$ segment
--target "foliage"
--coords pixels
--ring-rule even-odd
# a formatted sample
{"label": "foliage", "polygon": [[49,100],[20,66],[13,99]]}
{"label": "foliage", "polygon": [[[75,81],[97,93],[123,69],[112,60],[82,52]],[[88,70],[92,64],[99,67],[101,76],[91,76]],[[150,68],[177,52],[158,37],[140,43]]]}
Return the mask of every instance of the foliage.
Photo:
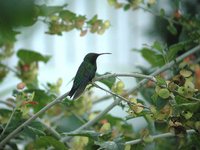
{"label": "foliage", "polygon": [[[14,45],[17,40],[15,36],[24,30],[17,30],[22,27],[26,27],[34,25],[39,20],[48,25],[48,30],[46,33],[52,35],[62,35],[63,32],[68,32],[74,29],[80,31],[80,36],[84,36],[89,31],[93,33],[103,34],[110,25],[109,21],[99,20],[97,15],[90,19],[85,16],[77,14],[66,9],[68,5],[57,6],[39,5],[33,0],[9,0],[0,2],[0,46],[1,50],[0,57],[0,81],[4,80],[9,71],[13,71],[21,81],[13,91],[12,95],[2,102],[7,105],[4,109],[0,109],[0,143],[11,135],[12,139],[7,141],[3,148],[8,149],[19,149],[19,144],[23,145],[24,149],[69,149],[73,150],[78,149],[111,149],[115,150],[146,149],[150,148],[157,149],[173,149],[177,148],[182,149],[199,149],[200,116],[200,75],[199,54],[191,54],[182,60],[178,62],[177,57],[186,52],[200,43],[200,19],[198,14],[192,16],[188,12],[184,14],[180,11],[179,7],[185,1],[173,1],[173,4],[177,6],[173,14],[168,14],[164,8],[159,8],[158,1],[154,0],[143,1],[141,0],[131,0],[120,2],[117,0],[108,0],[108,3],[116,8],[122,8],[126,11],[133,11],[138,9],[142,9],[168,22],[164,32],[179,40],[175,42],[157,40],[151,45],[145,45],[139,50],[137,50],[150,65],[149,69],[140,65],[141,73],[148,74],[154,73],[162,67],[170,63],[174,62],[173,66],[159,74],[155,76],[155,80],[149,80],[143,87],[141,86],[136,90],[127,89],[123,81],[113,76],[99,81],[113,93],[109,98],[113,98],[116,103],[112,108],[117,105],[128,114],[125,118],[121,118],[115,117],[106,112],[96,112],[91,109],[95,104],[95,93],[92,92],[93,86],[88,86],[85,93],[78,100],[72,101],[65,97],[62,101],[56,101],[52,108],[49,107],[47,111],[37,115],[40,111],[54,102],[55,98],[59,96],[62,79],[58,79],[56,83],[47,82],[42,88],[38,79],[39,65],[40,62],[47,63],[51,57],[28,49],[22,49],[16,50],[16,54],[18,62],[15,70],[9,67],[4,61],[14,55]],[[147,126],[140,131],[135,130],[130,122],[141,116],[147,122]],[[24,125],[16,135],[12,135],[15,130],[31,118],[33,119],[28,124]],[[167,132],[171,132],[173,137],[163,136]],[[109,97],[107,96],[102,96],[98,102]],[[138,99],[138,94],[142,94],[142,99]],[[188,132],[192,129],[195,131],[189,135]],[[98,76],[110,75],[106,73]],[[181,31],[177,30],[181,26]],[[119,98],[123,96],[123,101]],[[158,8],[159,12],[155,12]]]}

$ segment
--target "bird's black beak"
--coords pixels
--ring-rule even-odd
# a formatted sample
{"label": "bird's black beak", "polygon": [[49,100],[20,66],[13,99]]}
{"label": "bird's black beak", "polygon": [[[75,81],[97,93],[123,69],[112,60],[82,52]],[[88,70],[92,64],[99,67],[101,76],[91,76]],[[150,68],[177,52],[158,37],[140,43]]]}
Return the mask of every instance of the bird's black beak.
{"label": "bird's black beak", "polygon": [[113,54],[111,53],[99,53],[98,56],[106,54]]}

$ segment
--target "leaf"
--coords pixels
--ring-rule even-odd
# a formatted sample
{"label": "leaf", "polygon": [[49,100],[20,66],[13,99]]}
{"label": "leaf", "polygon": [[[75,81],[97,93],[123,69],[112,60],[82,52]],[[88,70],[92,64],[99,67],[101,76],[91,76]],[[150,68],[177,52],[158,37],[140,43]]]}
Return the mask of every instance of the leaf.
{"label": "leaf", "polygon": [[87,22],[87,23],[93,25],[98,19],[98,15],[94,15],[96,16],[92,16],[94,17]]}
{"label": "leaf", "polygon": [[109,114],[108,114],[102,119],[104,119],[108,120],[112,127],[113,126],[114,126],[119,122],[123,121],[123,119],[118,117],[113,116]]}
{"label": "leaf", "polygon": [[85,136],[95,140],[98,140],[98,138],[100,135],[101,134],[93,130],[82,130],[78,133],[76,133],[72,134],[74,133],[70,134],[66,134],[69,136]]}
{"label": "leaf", "polygon": [[158,95],[164,99],[167,99],[170,95],[170,93],[168,89],[164,88],[163,88],[159,90]]}
{"label": "leaf", "polygon": [[26,93],[34,93],[34,96],[33,101],[37,102],[37,105],[34,105],[33,108],[35,112],[39,111],[41,109],[45,106],[52,100],[54,100],[52,99],[56,97],[53,95],[48,95],[50,94],[44,91],[45,90],[36,89],[32,89],[30,90],[25,90]]}
{"label": "leaf", "polygon": [[171,34],[176,35],[177,35],[177,30],[173,24],[171,23],[167,26],[168,32],[169,30]]}
{"label": "leaf", "polygon": [[165,16],[165,11],[162,7],[160,10],[160,16]]}
{"label": "leaf", "polygon": [[[116,78],[114,77],[109,77],[111,78],[102,79],[104,80],[99,80],[99,82],[104,83],[102,84],[106,85],[110,90],[114,84],[116,80]],[[96,73],[97,78],[98,76],[107,75],[111,73],[106,73],[101,75]]]}
{"label": "leaf", "polygon": [[75,20],[76,16],[76,14],[68,10],[64,10],[60,12],[59,15],[60,17],[66,21],[70,21]]}
{"label": "leaf", "polygon": [[172,45],[170,46],[168,51],[167,54],[168,59],[171,60],[175,58],[177,53],[181,51],[185,50],[185,46],[189,44],[190,42],[190,40],[186,40],[188,41],[183,41]]}
{"label": "leaf", "polygon": [[126,11],[130,9],[131,7],[131,5],[130,4],[126,4],[124,7],[125,12]]}
{"label": "leaf", "polygon": [[49,16],[53,14],[57,13],[64,10],[62,9],[68,5],[66,4],[65,4],[61,6],[48,6],[44,4],[42,5],[37,5],[37,7],[39,10],[39,11],[38,15],[41,16]]}
{"label": "leaf", "polygon": [[29,64],[33,62],[36,62],[41,61],[45,63],[47,63],[49,61],[50,57],[51,56],[44,56],[41,54],[37,52],[30,50],[25,49],[22,49],[18,50],[17,54],[18,58],[20,58],[24,63]]}
{"label": "leaf", "polygon": [[143,48],[141,51],[143,57],[154,67],[159,67],[165,64],[165,61],[162,55],[157,53],[157,52],[154,51],[148,48]]}
{"label": "leaf", "polygon": [[[78,119],[76,115],[69,115],[71,116],[63,117],[59,120],[60,121],[55,124],[57,124],[57,128],[59,132],[69,132],[74,130],[78,128],[82,125],[83,125],[83,123],[79,118]],[[78,109],[77,107],[76,109]],[[74,111],[76,111],[75,109]]]}
{"label": "leaf", "polygon": [[117,0],[107,0],[110,6],[111,5],[112,6],[116,4],[117,2]]}
{"label": "leaf", "polygon": [[155,41],[152,46],[152,48],[153,48],[161,52],[162,52],[163,48],[162,44],[160,42],[156,41]]}
{"label": "leaf", "polygon": [[6,131],[9,132],[13,131],[15,128],[16,128],[24,121],[22,117],[22,112],[20,110],[16,110],[10,122]]}
{"label": "leaf", "polygon": [[165,86],[167,85],[165,79],[159,75],[157,76],[156,77],[157,85],[160,86],[166,85]]}
{"label": "leaf", "polygon": [[50,147],[51,145],[54,149],[59,150],[67,150],[67,149],[64,144],[57,140],[52,137],[48,136],[43,136],[41,137],[34,142],[34,144],[35,148],[39,149],[44,148],[46,149]]}
{"label": "leaf", "polygon": [[180,69],[180,73],[183,77],[187,77],[186,78],[191,76],[192,74],[192,72],[188,70],[184,69],[182,69],[181,71]]}

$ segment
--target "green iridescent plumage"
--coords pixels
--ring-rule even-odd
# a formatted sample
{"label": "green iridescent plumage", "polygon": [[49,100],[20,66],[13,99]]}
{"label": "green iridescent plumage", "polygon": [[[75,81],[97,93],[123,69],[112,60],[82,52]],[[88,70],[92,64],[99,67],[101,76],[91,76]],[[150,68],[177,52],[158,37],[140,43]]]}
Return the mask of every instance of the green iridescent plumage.
{"label": "green iridescent plumage", "polygon": [[102,55],[103,54],[111,54],[109,53],[99,53],[101,54],[94,53],[90,53],[86,55],[83,61],[79,67],[74,79],[73,85],[70,91],[69,92],[68,96],[72,97],[73,95],[73,99],[77,99],[84,91],[89,82],[91,82],[95,75],[97,68],[96,61],[98,56]]}

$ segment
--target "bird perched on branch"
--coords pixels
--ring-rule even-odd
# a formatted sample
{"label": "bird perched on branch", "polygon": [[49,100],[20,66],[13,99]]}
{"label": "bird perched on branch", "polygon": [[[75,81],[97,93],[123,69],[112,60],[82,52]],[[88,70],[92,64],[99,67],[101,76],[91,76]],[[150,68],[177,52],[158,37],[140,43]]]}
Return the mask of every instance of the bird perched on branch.
{"label": "bird perched on branch", "polygon": [[84,91],[87,85],[91,82],[95,75],[97,68],[96,61],[98,56],[105,54],[112,54],[110,53],[88,53],[84,58],[84,59],[80,66],[79,67],[74,79],[73,85],[71,89],[68,94],[68,96],[72,97],[73,100],[78,98]]}

